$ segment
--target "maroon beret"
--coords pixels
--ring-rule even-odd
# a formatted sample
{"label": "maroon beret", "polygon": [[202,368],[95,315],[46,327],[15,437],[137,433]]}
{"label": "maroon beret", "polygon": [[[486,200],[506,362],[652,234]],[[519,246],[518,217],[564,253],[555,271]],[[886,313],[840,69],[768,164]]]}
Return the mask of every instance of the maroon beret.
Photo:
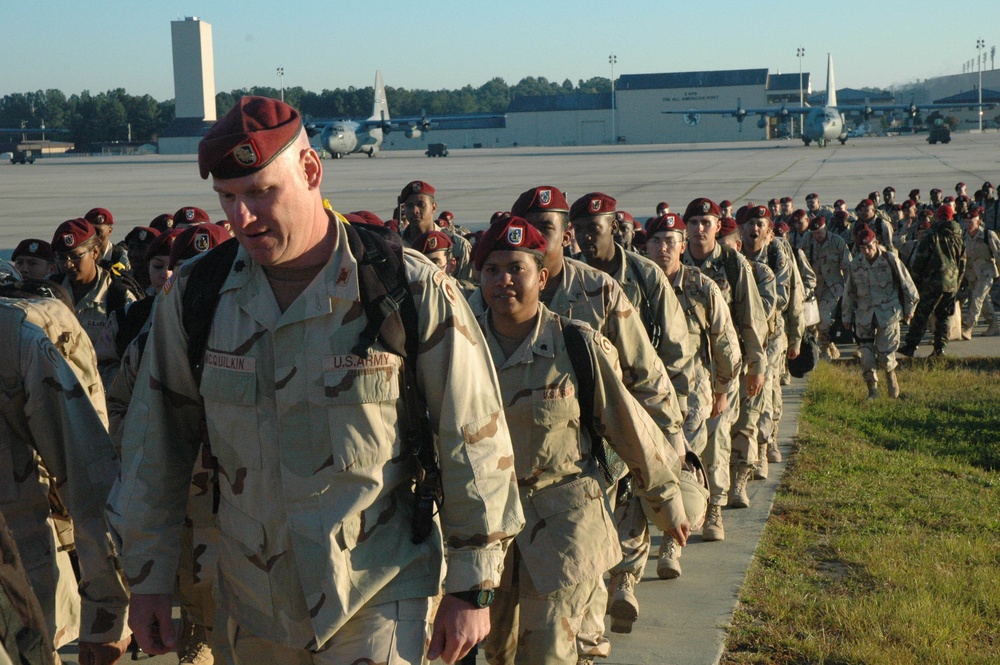
{"label": "maroon beret", "polygon": [[531,212],[569,212],[569,205],[563,192],[557,188],[545,185],[536,187],[523,192],[517,199],[511,209],[511,215],[522,217]]}
{"label": "maroon beret", "polygon": [[788,203],[792,203],[793,201],[792,197],[783,197],[779,200],[781,204]]}
{"label": "maroon beret", "polygon": [[686,224],[692,216],[713,216],[720,219],[722,215],[721,210],[715,202],[707,198],[698,198],[691,201],[688,205],[683,216],[683,220]]}
{"label": "maroon beret", "polygon": [[224,229],[232,235],[233,234],[232,229],[232,224],[227,220],[217,220],[214,224]]}
{"label": "maroon beret", "polygon": [[784,237],[789,232],[790,228],[786,222],[782,221],[783,222],[779,222],[775,230],[776,236]]}
{"label": "maroon beret", "polygon": [[192,206],[185,206],[176,211],[173,216],[174,225],[186,224],[191,225],[210,223],[211,219],[207,212],[200,208]]}
{"label": "maroon beret", "polygon": [[875,233],[866,225],[861,225],[861,227],[857,232],[855,236],[856,243],[860,246],[866,246],[875,240]]}
{"label": "maroon beret", "polygon": [[145,258],[148,263],[153,257],[163,256],[170,257],[172,246],[177,237],[184,231],[180,229],[169,229],[171,230],[158,235],[145,251]]}
{"label": "maroon beret", "polygon": [[[927,216],[921,217],[918,223],[918,229],[923,230],[929,229],[932,224],[932,215],[930,214]],[[930,213],[930,211],[927,212]]]}
{"label": "maroon beret", "polygon": [[779,200],[777,198],[773,198],[768,201],[768,205],[771,206],[776,206],[779,204]]}
{"label": "maroon beret", "polygon": [[947,196],[943,198],[943,203],[953,203],[955,200],[955,198],[951,196]]}
{"label": "maroon beret", "polygon": [[934,188],[930,190],[931,195],[935,194],[936,193],[941,194],[942,192],[943,191],[939,188]]}
{"label": "maroon beret", "polygon": [[358,211],[352,213],[362,220],[362,223],[379,227],[384,227],[385,223],[382,219],[372,212],[365,210]]}
{"label": "maroon beret", "polygon": [[806,200],[809,200],[818,199],[819,197],[818,193],[812,192],[814,193],[811,193],[806,196]]}
{"label": "maroon beret", "polygon": [[870,206],[874,207],[874,203],[872,199],[868,198],[862,200],[857,204],[856,209],[857,210]]}
{"label": "maroon beret", "polygon": [[842,221],[845,222],[849,220],[849,213],[845,210],[839,210],[834,212],[833,217]]}
{"label": "maroon beret", "polygon": [[912,198],[916,196],[920,196],[921,193],[919,189],[914,189],[910,191],[908,197]]}
{"label": "maroon beret", "polygon": [[744,223],[747,222],[759,219],[767,219],[769,227],[773,228],[773,221],[768,207],[763,205],[748,207],[744,214]]}
{"label": "maroon beret", "polygon": [[888,186],[883,189],[883,194],[890,193],[895,193],[896,190],[891,186]]}
{"label": "maroon beret", "polygon": [[452,247],[454,243],[448,235],[439,231],[431,231],[418,235],[412,242],[412,248],[423,254],[435,251],[444,250]]}
{"label": "maroon beret", "polygon": [[616,212],[616,208],[617,202],[614,198],[599,192],[593,192],[584,195],[575,201],[570,208],[569,217],[572,220],[584,216],[594,216],[603,214]]}
{"label": "maroon beret", "polygon": [[842,199],[837,199],[834,203],[834,207],[841,206],[846,206],[846,201]]}
{"label": "maroon beret", "polygon": [[721,209],[722,208],[730,207],[732,206],[732,202],[728,200],[722,200],[719,204]]}
{"label": "maroon beret", "polygon": [[825,217],[821,215],[818,215],[810,219],[809,226],[810,230],[817,230],[822,229],[826,227],[826,221]]}
{"label": "maroon beret", "polygon": [[385,223],[385,227],[388,228],[397,233],[399,232],[399,220],[396,218],[394,218]]}
{"label": "maroon beret", "polygon": [[92,224],[83,218],[77,218],[63,222],[57,227],[51,244],[54,252],[67,252],[79,246],[95,236],[96,232]]}
{"label": "maroon beret", "polygon": [[914,205],[913,201],[908,199],[901,204],[901,209],[905,211],[911,209]]}
{"label": "maroon beret", "polygon": [[227,241],[232,238],[231,234],[222,227],[212,224],[200,224],[186,228],[181,231],[174,240],[170,250],[170,258],[169,266],[172,270],[179,261],[189,260]]}
{"label": "maroon beret", "polygon": [[629,213],[625,211],[616,211],[615,216],[615,221],[621,226],[629,223],[634,229],[636,225],[633,216]]}
{"label": "maroon beret", "polygon": [[955,185],[955,189],[957,190],[966,187],[966,183],[962,182],[960,182]]}
{"label": "maroon beret", "polygon": [[93,208],[84,215],[84,218],[93,225],[113,225],[114,222],[112,214],[107,210],[103,208]]}
{"label": "maroon beret", "polygon": [[971,202],[971,198],[966,195],[962,195],[958,196],[954,199],[956,203],[961,202],[963,202],[967,204]]}
{"label": "maroon beret", "polygon": [[149,223],[149,227],[161,232],[161,233],[169,230],[174,227],[174,222],[173,215],[166,213],[157,216]]}
{"label": "maroon beret", "polygon": [[873,191],[869,193],[868,198],[872,200],[873,201],[878,200],[880,197],[880,193],[876,191]]}
{"label": "maroon beret", "polygon": [[801,220],[806,218],[808,213],[803,209],[796,209],[792,215],[792,220]]}
{"label": "maroon beret", "polygon": [[902,212],[903,210],[902,206],[899,204],[893,204],[890,209],[891,212]]}
{"label": "maroon beret", "polygon": [[633,239],[633,244],[638,247],[642,247],[646,244],[647,240],[647,233],[642,229],[640,228],[636,230],[635,235]]}
{"label": "maroon beret", "polygon": [[136,243],[150,243],[157,237],[160,235],[160,231],[150,227],[135,226],[125,237],[123,241],[127,244]]}
{"label": "maroon beret", "polygon": [[453,213],[449,211],[444,211],[439,214],[437,221],[442,227],[447,227],[453,221],[454,217]]}
{"label": "maroon beret", "polygon": [[256,96],[243,96],[236,105],[211,127],[201,140],[198,147],[199,174],[206,180],[210,174],[217,178],[226,179],[236,178],[252,174],[263,169],[278,155],[291,145],[299,135],[302,125],[298,112],[290,106],[278,100]]}
{"label": "maroon beret", "polygon": [[981,188],[984,192],[988,190],[993,189],[993,185],[988,181],[983,184],[982,188]]}
{"label": "maroon beret", "polygon": [[17,245],[11,256],[11,261],[15,261],[20,256],[34,257],[46,261],[51,262],[55,262],[55,257],[52,247],[49,243],[39,239],[24,239]]}
{"label": "maroon beret", "polygon": [[539,256],[543,256],[547,245],[545,237],[527,221],[517,216],[510,216],[504,220],[490,226],[475,245],[473,260],[475,269],[481,270],[489,254],[494,251],[510,250],[523,251]]}
{"label": "maroon beret", "polygon": [[500,223],[508,219],[512,216],[511,212],[507,211],[498,210],[492,214],[489,222],[490,226]]}
{"label": "maroon beret", "polygon": [[669,211],[669,203],[665,201],[661,201],[663,202],[658,203],[656,207],[657,214],[661,212],[659,211]]}
{"label": "maroon beret", "polygon": [[410,196],[414,195],[425,194],[433,198],[437,190],[431,185],[423,181],[410,181],[402,190],[397,200],[400,204],[404,203]]}
{"label": "maroon beret", "polygon": [[980,217],[985,211],[984,207],[976,205],[978,206],[973,206],[963,215],[964,219],[971,219],[976,217]]}
{"label": "maroon beret", "polygon": [[743,205],[734,212],[734,217],[740,227],[745,223],[747,219],[747,215],[750,205]]}
{"label": "maroon beret", "polygon": [[954,216],[954,212],[951,206],[945,204],[938,207],[935,212],[937,219],[948,220],[952,220]]}
{"label": "maroon beret", "polygon": [[735,219],[730,217],[722,217],[720,229],[718,236],[719,238],[723,238],[738,231],[738,226]]}
{"label": "maroon beret", "polygon": [[682,217],[675,213],[666,213],[647,221],[646,230],[647,237],[650,237],[657,233],[664,232],[675,232],[684,234],[686,229]]}

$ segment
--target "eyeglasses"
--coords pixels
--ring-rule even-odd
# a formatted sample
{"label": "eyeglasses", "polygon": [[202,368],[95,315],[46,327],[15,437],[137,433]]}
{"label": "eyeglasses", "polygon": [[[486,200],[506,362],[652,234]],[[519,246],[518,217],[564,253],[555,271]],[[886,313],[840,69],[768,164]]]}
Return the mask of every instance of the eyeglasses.
{"label": "eyeglasses", "polygon": [[62,263],[69,262],[75,265],[80,263],[80,262],[90,251],[84,251],[73,254],[56,253],[56,258],[57,262]]}

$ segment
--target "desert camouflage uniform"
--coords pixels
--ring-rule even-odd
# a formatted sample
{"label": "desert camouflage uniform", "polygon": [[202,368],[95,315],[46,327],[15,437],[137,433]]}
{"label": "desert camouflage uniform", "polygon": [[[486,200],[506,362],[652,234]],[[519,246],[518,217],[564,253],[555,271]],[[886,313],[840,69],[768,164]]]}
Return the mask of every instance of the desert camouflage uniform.
{"label": "desert camouflage uniform", "polygon": [[[711,413],[714,394],[729,393],[741,373],[742,359],[739,341],[728,306],[717,284],[705,276],[696,268],[682,264],[672,284],[688,325],[688,332],[697,350],[695,357],[696,378],[688,399],[689,408],[684,428],[685,435],[690,446],[700,457],[706,469],[711,494],[718,497],[720,506],[728,489],[728,473],[722,473],[721,469],[728,469],[728,463],[720,464],[721,451],[716,447],[709,447],[707,423]],[[711,442],[717,444],[721,441],[714,437]]]}
{"label": "desert camouflage uniform", "polygon": [[[679,488],[680,461],[660,431],[622,384],[616,353],[610,342],[587,325],[560,317],[541,306],[534,330],[508,358],[494,335],[488,312],[479,318],[498,372],[507,420],[514,440],[514,469],[527,522],[508,552],[503,581],[491,609],[492,625],[487,644],[487,660],[491,663],[538,663],[575,665],[580,656],[608,657],[611,645],[602,633],[589,632],[595,619],[602,625],[607,596],[601,575],[621,560],[618,539],[587,431],[581,428],[581,407],[578,397],[585,388],[593,391],[593,423],[630,467],[657,526],[664,530],[676,527],[685,519]],[[566,348],[563,328],[575,324],[586,340],[595,369],[593,386],[581,386]]]}
{"label": "desert camouflage uniform", "polygon": [[992,328],[998,325],[994,322],[1000,318],[995,312],[989,295],[994,282],[1000,274],[998,267],[1000,260],[1000,236],[995,232],[980,227],[974,237],[966,231],[964,235],[967,261],[967,278],[970,284],[970,289],[967,313],[963,319],[963,328],[970,329],[977,323],[980,313],[984,313]]}
{"label": "desert camouflage uniform", "polygon": [[[862,254],[857,255],[850,264],[845,285],[843,305],[844,321],[854,319],[855,331],[861,353],[861,366],[864,379],[871,386],[877,385],[877,368],[891,372],[898,366],[894,355],[900,344],[900,321],[914,313],[919,299],[916,287],[908,271],[896,255],[881,248],[874,261],[870,261]],[[900,292],[905,301],[900,303]]]}
{"label": "desert camouflage uniform", "polygon": [[[631,395],[636,398],[667,438],[679,456],[684,454],[683,421],[680,408],[664,367],[651,344],[638,314],[619,285],[611,276],[574,259],[564,258],[562,271],[554,277],[558,284],[549,301],[544,304],[554,313],[586,322],[609,339],[618,353],[623,380]],[[613,573],[630,572],[637,579],[641,578],[650,549],[650,538],[646,514],[636,505],[629,501],[615,514],[624,559]],[[477,293],[469,300],[476,315],[484,311],[481,294]]]}
{"label": "desert camouflage uniform", "polygon": [[[876,210],[874,217],[866,221],[858,220],[852,228],[857,229],[857,223],[862,223],[868,226],[875,234],[878,242],[884,251],[894,251],[894,246],[893,241],[894,233],[892,223],[888,216],[880,210]],[[852,232],[852,237],[847,241],[849,250],[855,249],[854,244],[854,235]]]}
{"label": "desert camouflage uniform", "polygon": [[827,233],[826,239],[821,243],[811,236],[806,242],[803,251],[816,275],[817,282],[815,292],[820,312],[820,322],[817,327],[818,331],[818,342],[822,350],[831,345],[830,330],[838,303],[843,293],[845,275],[851,260],[851,254],[846,243],[838,235]]}
{"label": "desert camouflage uniform", "polygon": [[[77,638],[91,642],[116,642],[127,636],[127,593],[114,565],[112,551],[104,519],[104,504],[120,466],[107,432],[107,416],[93,348],[78,322],[63,304],[51,299],[25,300],[0,298],[0,320],[4,328],[0,350],[0,372],[3,382],[0,436],[0,507],[10,525],[57,648]],[[75,547],[82,577],[78,588],[66,549]]]}
{"label": "desert camouflage uniform", "polygon": [[524,523],[512,472],[513,456],[495,371],[477,323],[446,275],[412,252],[405,252],[405,267],[419,321],[420,353],[416,360],[416,378],[435,430],[445,497],[430,537],[421,544],[411,543],[412,469],[400,437],[402,360],[376,343],[365,360],[351,353],[367,321],[360,295],[356,261],[349,250],[343,218],[330,212],[336,242],[326,267],[283,313],[279,310],[264,272],[241,247],[225,282],[208,339],[200,384],[192,377],[181,320],[181,303],[193,262],[184,265],[160,297],[125,428],[121,490],[109,516],[124,539],[123,562],[133,593],[170,594],[173,590],[190,476],[205,425],[219,466],[221,540],[216,601],[230,621],[229,632],[238,663],[244,653],[294,649],[301,658],[384,658],[392,646],[381,639],[355,641],[387,615],[417,627],[417,639],[396,645],[407,659],[420,659],[430,604],[441,588],[444,543],[449,547],[445,592],[494,588],[499,582],[506,546]]}
{"label": "desert camouflage uniform", "polygon": [[2,512],[0,512],[0,665],[52,665],[57,662],[54,649],[39,602],[32,588],[17,547]]}
{"label": "desert camouflage uniform", "polygon": [[[451,252],[452,256],[456,261],[454,276],[457,280],[472,281],[473,274],[472,247],[468,240],[447,227],[442,228],[435,225],[432,230],[440,231],[448,235],[453,241]],[[400,234],[405,247],[411,247],[411,242],[420,235],[419,229],[414,225],[410,225]]]}
{"label": "desert camouflage uniform", "polygon": [[[736,252],[739,269],[736,285],[729,285],[722,246],[717,244],[710,256],[700,262],[691,255],[689,247],[682,256],[682,263],[699,268],[703,274],[718,285],[729,308],[740,340],[744,362],[743,376],[765,374],[767,361],[765,347],[768,326],[766,313],[755,281],[750,263]],[[718,472],[726,477],[725,487],[729,485],[729,473],[730,455],[733,449],[733,440],[730,426],[739,419],[739,396],[741,382],[734,382],[729,389],[729,408],[721,415],[710,419],[708,423],[708,436],[719,438],[708,445],[720,451],[718,462],[723,468]],[[742,433],[747,441],[755,440],[756,428],[749,426]],[[712,500],[714,505],[718,498],[713,496]],[[744,457],[749,451],[741,451]],[[710,475],[714,471],[705,469]]]}

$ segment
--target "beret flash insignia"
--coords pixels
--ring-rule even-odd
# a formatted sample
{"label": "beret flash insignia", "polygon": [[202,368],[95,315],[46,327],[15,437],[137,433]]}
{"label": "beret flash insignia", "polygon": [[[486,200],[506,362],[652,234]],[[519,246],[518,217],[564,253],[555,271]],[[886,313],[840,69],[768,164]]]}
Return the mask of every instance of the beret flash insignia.
{"label": "beret flash insignia", "polygon": [[432,251],[437,249],[438,239],[432,236],[432,237],[428,238],[427,245],[427,250]]}
{"label": "beret flash insignia", "polygon": [[66,233],[68,234],[63,234],[62,239],[64,244],[68,247],[72,247],[74,243],[74,236],[70,233]]}
{"label": "beret flash insignia", "polygon": [[524,228],[517,226],[512,226],[508,229],[507,238],[508,243],[512,246],[519,246],[522,244],[524,236]]}
{"label": "beret flash insignia", "polygon": [[422,187],[420,182],[415,182],[411,184],[411,189],[414,194],[418,194],[422,191]]}
{"label": "beret flash insignia", "polygon": [[702,209],[703,213],[708,214],[711,209],[711,204],[707,201],[706,201],[702,203]]}
{"label": "beret flash insignia", "polygon": [[590,203],[590,208],[592,212],[600,212],[602,205],[602,201],[599,199],[593,199]]}
{"label": "beret flash insignia", "polygon": [[39,248],[39,246],[37,242],[33,242],[29,244],[29,251],[33,253],[37,252]]}
{"label": "beret flash insignia", "polygon": [[195,235],[194,242],[195,249],[200,252],[205,252],[208,248],[209,250],[210,242],[209,234],[205,233],[199,233]]}
{"label": "beret flash insignia", "polygon": [[193,209],[189,208],[185,210],[185,219],[189,222],[194,220],[195,216],[195,212]]}
{"label": "beret flash insignia", "polygon": [[546,206],[550,204],[551,198],[551,190],[547,189],[543,189],[539,191],[539,201],[541,205]]}
{"label": "beret flash insignia", "polygon": [[257,165],[259,158],[257,150],[252,141],[240,144],[232,150],[232,155],[237,162],[243,166],[250,167]]}

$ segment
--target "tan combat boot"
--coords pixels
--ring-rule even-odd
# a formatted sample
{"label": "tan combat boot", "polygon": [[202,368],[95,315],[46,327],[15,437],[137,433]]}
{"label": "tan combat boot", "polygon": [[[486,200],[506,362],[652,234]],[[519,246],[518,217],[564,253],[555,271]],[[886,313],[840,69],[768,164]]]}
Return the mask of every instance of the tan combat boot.
{"label": "tan combat boot", "polygon": [[971,340],[972,338],[973,329],[971,327],[967,328],[962,328],[961,333],[961,340]]}
{"label": "tan combat boot", "polygon": [[767,458],[770,463],[779,463],[783,460],[782,455],[777,443],[775,434],[773,434],[768,443],[767,452]]}
{"label": "tan combat boot", "polygon": [[895,399],[899,397],[900,392],[899,385],[895,370],[887,370],[886,373],[887,385],[889,397]]}
{"label": "tan combat boot", "polygon": [[755,480],[767,480],[769,468],[768,449],[768,445],[765,441],[758,444],[758,460],[754,469],[753,478]]}
{"label": "tan combat boot", "polygon": [[866,382],[868,390],[866,401],[876,400],[878,396],[877,389],[877,384],[875,380],[868,380]]}
{"label": "tan combat boot", "polygon": [[984,331],[983,336],[1000,336],[1000,313],[995,313],[992,321],[986,331]]}
{"label": "tan combat boot", "polygon": [[744,463],[731,466],[731,486],[729,494],[728,507],[733,508],[747,508],[751,505],[747,492],[747,485],[754,472],[754,468],[748,464]]}
{"label": "tan combat boot", "polygon": [[193,631],[183,651],[178,648],[179,660],[179,665],[213,665],[214,661],[214,657],[211,648],[211,630],[204,626],[194,624]]}
{"label": "tan combat boot", "polygon": [[682,549],[673,538],[668,534],[664,534],[659,550],[657,565],[657,576],[661,579],[669,580],[678,578],[682,573],[679,561],[681,555]]}
{"label": "tan combat boot", "polygon": [[702,539],[704,542],[725,541],[725,534],[722,516],[722,508],[720,505],[710,504],[706,514],[705,522],[702,529]]}
{"label": "tan combat boot", "polygon": [[611,592],[609,598],[609,612],[611,616],[611,631],[617,633],[632,633],[632,627],[638,616],[639,606],[634,591],[637,579],[630,573],[625,572],[612,576],[610,586]]}

